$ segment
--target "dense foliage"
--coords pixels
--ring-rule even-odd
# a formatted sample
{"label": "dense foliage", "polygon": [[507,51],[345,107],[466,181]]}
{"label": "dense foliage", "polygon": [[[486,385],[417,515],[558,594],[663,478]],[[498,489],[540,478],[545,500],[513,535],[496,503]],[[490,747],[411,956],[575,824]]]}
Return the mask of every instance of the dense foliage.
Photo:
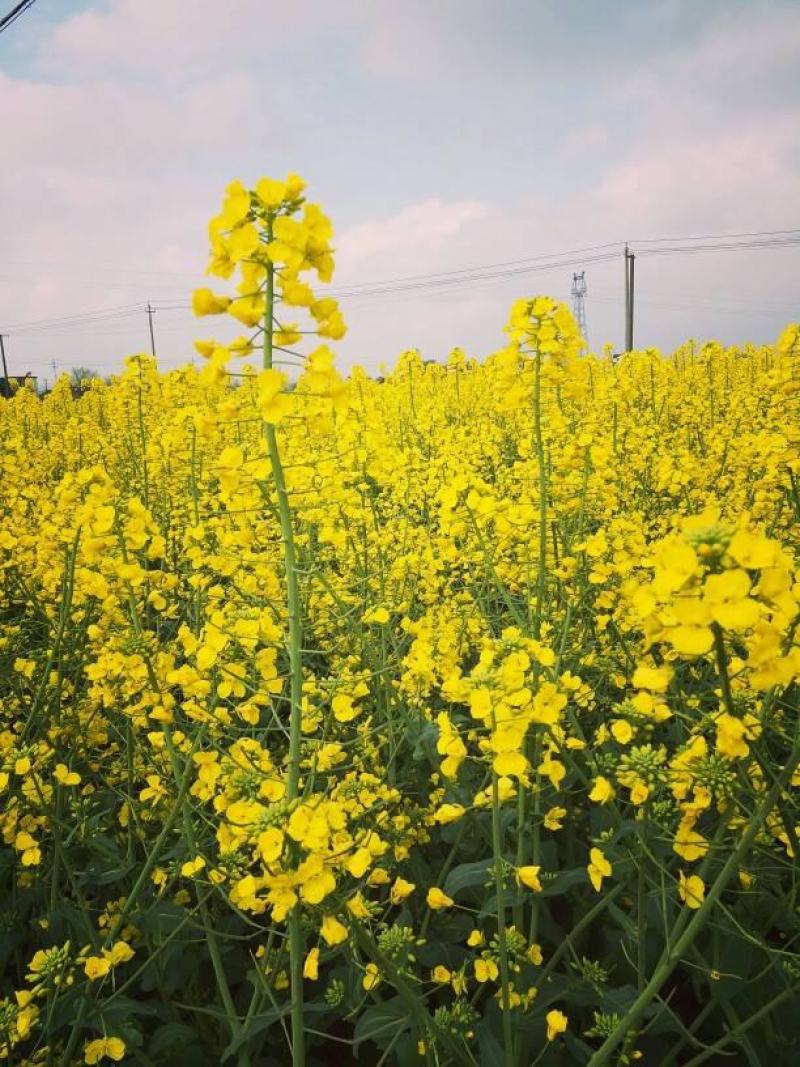
{"label": "dense foliage", "polygon": [[[519,301],[511,311],[507,346],[480,363],[455,350],[443,365],[406,352],[384,381],[357,369],[344,381],[324,343],[301,359],[296,348],[309,333],[335,340],[345,332],[339,308],[301,280],[312,269],[326,282],[333,270],[330,223],[293,178],[232,186],[211,229],[213,274],[241,277],[234,298],[198,291],[197,313],[233,313],[249,331],[234,344],[197,343],[207,365],[159,373],[151,358],[135,356],[112,384],[93,380],[76,396],[64,378],[44,401],[26,392],[0,404],[0,900],[0,1056],[18,1064],[324,1064],[687,1064],[797,1060],[800,967],[797,895],[800,638],[800,331],[789,326],[775,347],[686,346],[667,358],[650,349],[614,360],[585,355],[568,311],[547,298]],[[294,385],[277,367],[300,362]],[[311,331],[285,319],[310,312]]]}

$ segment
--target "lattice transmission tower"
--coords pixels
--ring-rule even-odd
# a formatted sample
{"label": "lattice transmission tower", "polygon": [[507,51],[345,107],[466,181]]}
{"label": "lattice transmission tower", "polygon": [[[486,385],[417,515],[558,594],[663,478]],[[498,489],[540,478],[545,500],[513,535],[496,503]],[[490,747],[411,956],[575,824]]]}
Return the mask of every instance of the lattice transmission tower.
{"label": "lattice transmission tower", "polygon": [[585,306],[585,298],[587,291],[587,287],[585,277],[585,271],[573,273],[573,280],[571,290],[574,317],[581,335],[586,343],[587,347],[589,342]]}

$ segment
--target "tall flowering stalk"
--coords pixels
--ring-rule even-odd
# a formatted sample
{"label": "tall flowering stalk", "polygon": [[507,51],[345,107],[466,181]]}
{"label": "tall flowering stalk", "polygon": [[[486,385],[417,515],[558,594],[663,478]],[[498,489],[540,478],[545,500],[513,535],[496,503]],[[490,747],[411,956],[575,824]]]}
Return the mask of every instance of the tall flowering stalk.
{"label": "tall flowering stalk", "polygon": [[[263,177],[250,192],[238,181],[229,186],[222,211],[210,224],[212,247],[210,272],[229,278],[237,265],[243,275],[236,298],[221,297],[203,289],[195,293],[194,306],[198,314],[227,311],[249,327],[260,325],[262,337],[262,370],[255,382],[275,494],[283,550],[287,633],[286,648],[289,670],[289,712],[285,791],[288,811],[292,811],[300,795],[301,767],[303,671],[303,613],[293,515],[276,427],[287,416],[301,416],[286,390],[287,376],[275,368],[275,351],[302,365],[304,358],[292,348],[303,336],[297,325],[278,322],[278,304],[309,309],[318,337],[340,338],[346,330],[335,300],[318,300],[299,276],[314,269],[322,281],[330,281],[333,269],[329,222],[316,205],[306,203],[302,195],[305,184],[294,174],[284,181]],[[289,908],[288,926],[291,1003],[291,1052],[293,1067],[302,1067],[306,1063],[303,991],[305,950],[299,905]],[[305,359],[309,378],[320,397],[342,394],[342,386],[328,350],[322,346]],[[209,358],[208,373],[213,379],[224,374],[232,356],[252,350],[253,339],[242,338],[231,347],[202,342],[199,350]]]}
{"label": "tall flowering stalk", "polygon": [[[546,608],[545,599],[548,569],[548,505],[549,491],[548,460],[544,437],[542,392],[543,364],[546,359],[557,368],[565,366],[580,353],[585,344],[567,307],[546,296],[518,300],[512,306],[506,331],[511,340],[511,356],[519,362],[524,370],[533,364],[533,382],[531,400],[533,424],[533,440],[537,477],[538,516],[537,533],[538,537],[535,594],[531,624],[531,635],[537,643],[541,637]],[[521,779],[517,804],[517,833],[516,864],[518,869],[526,866],[526,844],[529,791]],[[531,836],[531,866],[538,872],[540,864],[541,826],[541,788],[534,788]],[[526,739],[526,754],[535,770],[539,768],[542,749],[542,730],[534,726],[533,739]],[[535,895],[531,904],[530,941],[535,944],[538,933],[539,898]],[[515,910],[515,924],[522,926],[523,910],[521,903]],[[539,683],[541,664],[535,667],[534,683]]]}
{"label": "tall flowering stalk", "polygon": [[[288,627],[288,650],[290,684],[289,748],[287,766],[286,796],[290,804],[297,799],[300,778],[301,708],[303,674],[302,655],[302,611],[291,510],[274,422],[266,421],[264,428],[276,492],[284,554]],[[298,908],[294,908],[289,918],[289,941],[291,996],[292,1050],[293,1067],[305,1065],[305,1029],[303,1007],[303,935]],[[266,373],[272,371],[275,324],[274,310],[275,294],[275,266],[270,260],[266,265],[265,306],[263,325],[263,368]],[[273,220],[268,218],[265,234],[268,244],[273,238]]]}

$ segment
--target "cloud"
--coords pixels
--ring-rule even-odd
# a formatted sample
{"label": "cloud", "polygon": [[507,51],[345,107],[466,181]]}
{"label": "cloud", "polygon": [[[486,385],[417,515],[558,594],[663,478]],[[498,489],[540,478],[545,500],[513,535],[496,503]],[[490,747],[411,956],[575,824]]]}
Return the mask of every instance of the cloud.
{"label": "cloud", "polygon": [[38,69],[81,80],[112,77],[144,82],[178,83],[216,77],[222,69],[237,71],[256,62],[271,62],[286,50],[286,44],[301,26],[305,41],[329,34],[331,27],[349,25],[358,9],[357,0],[342,0],[334,6],[322,0],[301,0],[291,5],[264,4],[262,0],[161,0],[156,5],[138,0],[113,0],[106,7],[88,6],[57,23],[38,54]]}
{"label": "cloud", "polygon": [[800,123],[780,118],[740,125],[736,130],[727,130],[714,137],[698,137],[681,130],[639,150],[607,174],[591,199],[598,212],[618,220],[624,218],[631,237],[649,235],[642,230],[658,221],[661,233],[703,232],[713,217],[715,230],[746,230],[752,225],[769,228],[787,223],[787,212],[795,222],[800,214],[800,193],[797,182],[796,160],[800,145]]}
{"label": "cloud", "polygon": [[423,253],[427,261],[469,225],[486,219],[491,210],[488,204],[474,201],[462,201],[450,203],[434,198],[420,203],[410,205],[389,218],[364,221],[345,230],[337,241],[337,258],[340,275],[350,276],[360,269],[377,269],[382,271],[384,276],[396,274],[399,264],[413,265]]}
{"label": "cloud", "polygon": [[[183,244],[197,265],[205,245],[204,219],[213,207],[207,185],[215,182],[219,191],[228,175],[228,165],[220,160],[220,144],[230,156],[235,152],[239,122],[252,98],[253,84],[246,73],[222,73],[200,85],[190,85],[165,100],[154,86],[106,82],[69,86],[12,79],[0,74],[0,122],[5,132],[5,146],[15,168],[0,168],[0,199],[16,208],[7,221],[3,249],[7,260],[69,261],[149,268],[160,263],[164,248]],[[68,295],[75,279],[66,278],[63,292]],[[29,308],[32,317],[42,309]]]}
{"label": "cloud", "polygon": [[800,80],[797,76],[797,57],[800,52],[800,7],[796,4],[754,2],[738,8],[732,4],[722,17],[699,21],[697,33],[691,40],[678,43],[670,42],[646,64],[639,64],[617,85],[616,94],[638,110],[641,106],[658,115],[659,124],[689,126],[697,132],[745,118],[758,119],[784,112],[797,115],[797,105],[800,100]]}
{"label": "cloud", "polygon": [[607,148],[610,140],[610,130],[606,123],[598,121],[583,125],[568,131],[564,137],[560,147],[569,152],[574,152],[576,156],[582,156],[586,160],[586,154]]}
{"label": "cloud", "polygon": [[[84,80],[113,77],[144,81],[156,75],[159,80],[190,80],[203,71],[213,77],[216,63],[236,42],[245,55],[259,46],[248,28],[257,16],[259,5],[252,0],[228,0],[223,5],[202,0],[189,4],[184,0],[159,0],[158,5],[144,4],[136,0],[116,0],[108,8],[91,7],[74,13],[55,26],[38,56],[38,69]],[[260,43],[265,49],[269,38]]]}

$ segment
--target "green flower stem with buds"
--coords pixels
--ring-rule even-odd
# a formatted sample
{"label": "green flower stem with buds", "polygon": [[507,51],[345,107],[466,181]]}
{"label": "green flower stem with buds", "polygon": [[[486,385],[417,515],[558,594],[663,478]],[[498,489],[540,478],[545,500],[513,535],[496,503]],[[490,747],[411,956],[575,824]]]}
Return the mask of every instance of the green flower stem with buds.
{"label": "green flower stem with buds", "polygon": [[[275,427],[266,422],[265,433],[276,492],[284,556],[288,622],[288,650],[290,673],[290,716],[287,779],[287,798],[290,803],[297,799],[299,790],[301,742],[302,659],[302,627],[299,584],[291,512]],[[296,905],[288,919],[291,996],[292,1067],[302,1067],[305,1063],[303,995],[303,936],[299,911]],[[267,268],[264,322],[263,369],[272,369],[273,351],[275,289],[275,267],[270,261]],[[272,225],[267,223],[267,240],[272,240]]]}
{"label": "green flower stem with buds", "polygon": [[533,637],[540,638],[546,582],[547,552],[547,504],[548,492],[546,460],[542,427],[541,408],[541,372],[542,356],[538,350],[535,357],[535,368],[533,402],[534,432],[538,472],[539,518],[539,551]]}

